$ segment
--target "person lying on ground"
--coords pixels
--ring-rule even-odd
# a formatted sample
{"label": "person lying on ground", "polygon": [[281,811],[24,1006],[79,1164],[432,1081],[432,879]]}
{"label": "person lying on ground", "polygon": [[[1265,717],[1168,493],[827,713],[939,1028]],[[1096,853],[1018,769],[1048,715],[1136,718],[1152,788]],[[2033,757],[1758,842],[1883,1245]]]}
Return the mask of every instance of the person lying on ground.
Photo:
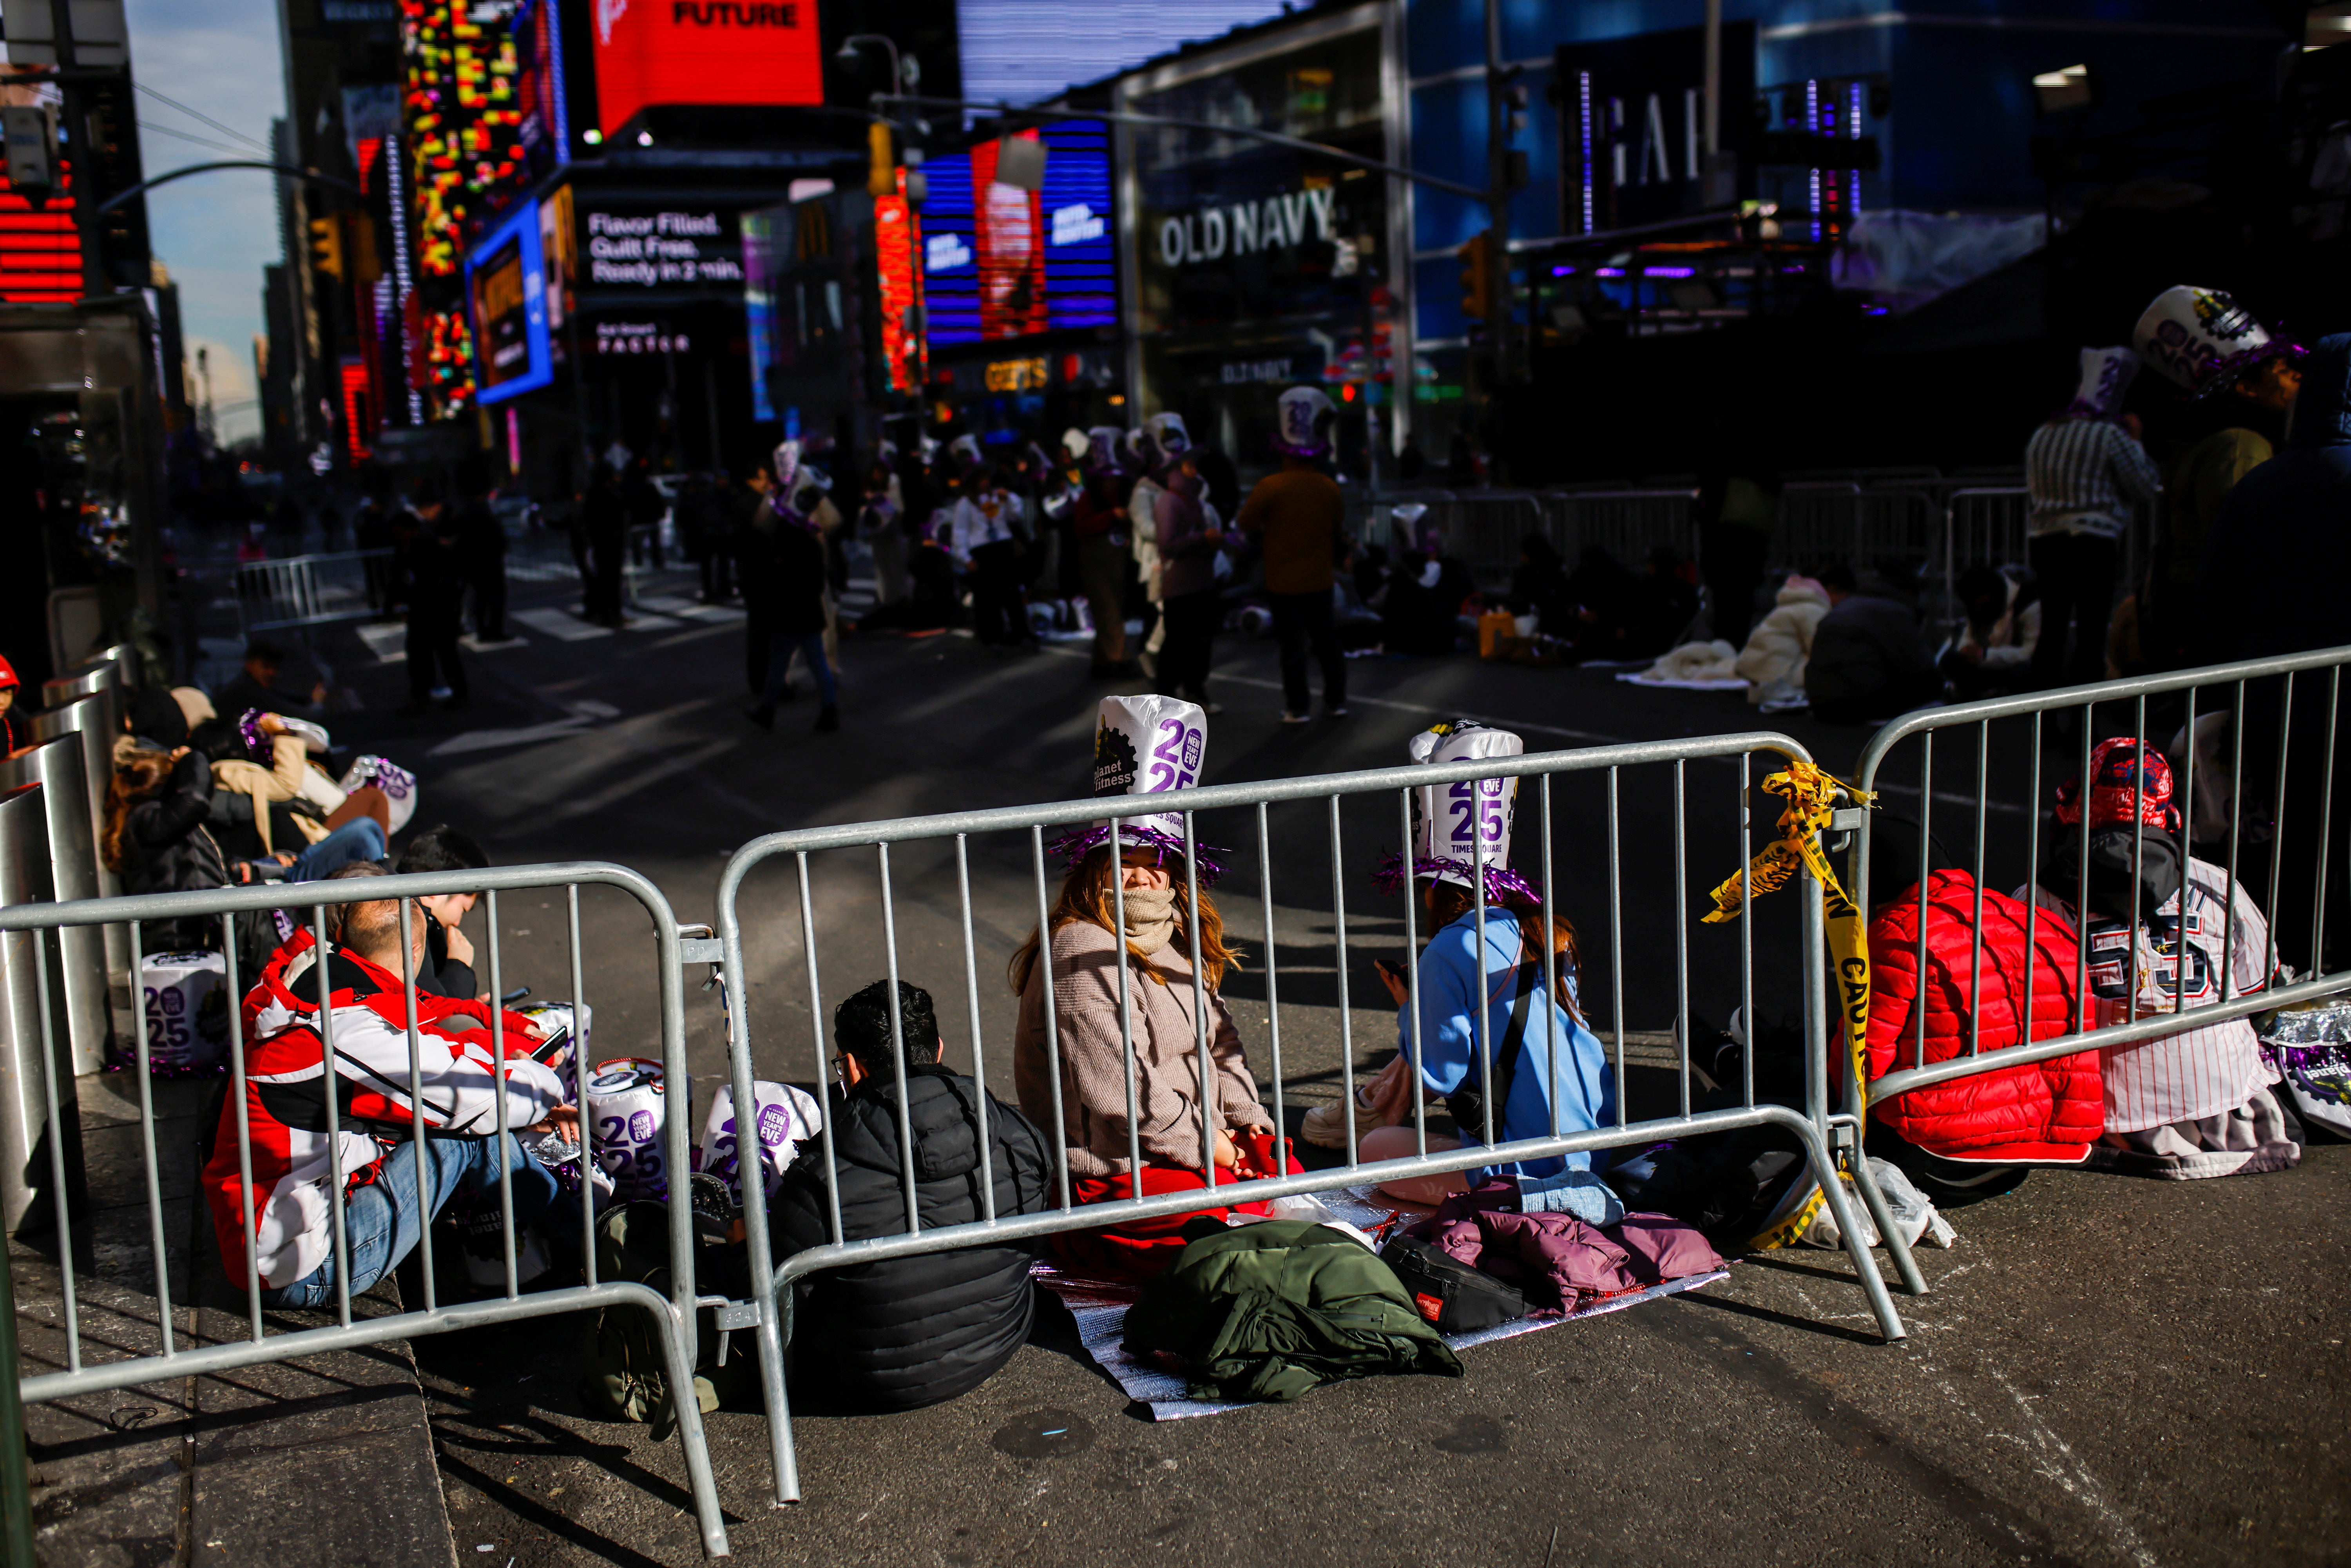
{"label": "person lying on ground", "polygon": [[[329,1181],[343,1185],[350,1291],[356,1296],[394,1268],[458,1190],[495,1193],[501,1169],[507,1173],[517,1229],[534,1220],[556,1197],[556,1179],[521,1147],[515,1134],[550,1131],[576,1142],[579,1118],[557,1073],[527,1057],[538,1034],[530,1019],[511,1013],[503,1019],[507,1061],[494,1058],[489,1010],[484,1004],[419,997],[414,1023],[423,1096],[412,1103],[408,1011],[404,1003],[400,902],[387,899],[349,904],[323,955],[302,930],[265,972],[258,1007],[248,998],[244,1101],[225,1102],[202,1182],[213,1213],[225,1272],[239,1290],[246,1286],[248,1239],[267,1307],[319,1307],[337,1297]],[[334,1076],[325,1075],[316,967],[323,959],[330,992]],[[411,908],[409,963],[422,965],[426,919]],[[250,1188],[240,1173],[239,1111],[250,1128]],[[385,874],[364,861],[341,869],[334,880]],[[412,1140],[424,1138],[424,1186],[420,1192]],[[329,1137],[325,1092],[332,1082],[339,1126]],[[497,1133],[501,1093],[508,1132]]]}
{"label": "person lying on ground", "polygon": [[[1061,1138],[1067,1148],[1072,1196],[1083,1204],[1208,1186],[1210,1170],[1217,1185],[1301,1168],[1276,1153],[1272,1118],[1259,1100],[1238,1033],[1218,986],[1238,956],[1223,940],[1221,921],[1208,895],[1201,894],[1196,931],[1201,964],[1196,998],[1190,955],[1194,927],[1180,853],[1130,840],[1115,860],[1108,842],[1089,850],[1069,872],[1049,920],[1055,1040],[1047,1040],[1044,935],[1034,930],[1011,957],[1008,979],[1020,1002],[1014,1048],[1015,1079],[1022,1108],[1031,1120],[1053,1126],[1057,1071]],[[1182,1250],[1187,1213],[1052,1239],[1058,1255],[1074,1267],[1117,1276],[1147,1277],[1163,1270]],[[1206,1148],[1194,1008],[1206,1004],[1216,1103]],[[1121,1025],[1121,946],[1111,877],[1115,865],[1123,896],[1126,1009],[1134,1033],[1131,1057]],[[1134,1111],[1130,1117],[1127,1062],[1132,1061]]]}
{"label": "person lying on ground", "polygon": [[[474,946],[461,925],[480,899],[478,893],[422,896],[417,902],[428,915],[427,963],[418,970],[419,991],[460,999],[473,999],[478,989]],[[393,869],[396,874],[483,869],[490,864],[487,855],[472,837],[445,825],[436,825],[413,836]]]}
{"label": "person lying on ground", "polygon": [[[1050,1155],[1044,1137],[1028,1120],[945,1065],[933,999],[925,989],[900,981],[895,1032],[887,981],[876,981],[841,1003],[834,1019],[836,1082],[827,1096],[833,1156],[828,1170],[821,1140],[810,1140],[784,1176],[769,1207],[771,1250],[778,1262],[833,1240],[828,1184],[837,1192],[842,1239],[851,1241],[906,1232],[901,1107],[912,1136],[916,1217],[925,1230],[984,1219],[981,1183],[987,1181],[999,1219],[1040,1211],[1053,1201]],[[1033,1297],[1028,1279],[1036,1244],[1021,1242],[909,1257],[817,1273],[799,1281],[793,1335],[794,1384],[858,1409],[900,1410],[936,1404],[975,1388],[1007,1363],[1028,1336]]]}

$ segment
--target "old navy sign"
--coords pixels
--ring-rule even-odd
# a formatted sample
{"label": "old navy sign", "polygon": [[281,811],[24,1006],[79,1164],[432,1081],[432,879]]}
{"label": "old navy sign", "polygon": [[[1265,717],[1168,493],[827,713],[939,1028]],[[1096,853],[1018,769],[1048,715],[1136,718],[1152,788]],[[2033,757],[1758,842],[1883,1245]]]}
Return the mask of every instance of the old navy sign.
{"label": "old navy sign", "polygon": [[1207,208],[1193,214],[1165,217],[1159,226],[1158,244],[1161,259],[1169,267],[1186,266],[1294,246],[1310,237],[1325,243],[1332,238],[1331,220],[1334,196],[1333,189],[1324,186],[1301,192],[1280,193],[1238,204]]}

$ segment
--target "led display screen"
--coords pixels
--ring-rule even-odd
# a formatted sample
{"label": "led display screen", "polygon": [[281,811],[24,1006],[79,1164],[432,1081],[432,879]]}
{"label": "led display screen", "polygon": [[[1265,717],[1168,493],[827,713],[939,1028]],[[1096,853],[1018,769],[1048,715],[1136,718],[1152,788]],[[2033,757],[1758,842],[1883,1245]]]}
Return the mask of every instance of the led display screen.
{"label": "led display screen", "polygon": [[546,385],[553,378],[539,216],[537,204],[528,204],[489,236],[466,261],[466,292],[472,318],[475,380],[480,402],[490,404]]}
{"label": "led display screen", "polygon": [[919,265],[929,345],[934,348],[1019,338],[1049,330],[1114,327],[1117,322],[1113,190],[1107,126],[1097,121],[1069,121],[1028,133],[1048,149],[1042,190],[1033,193],[994,183],[998,142],[937,158],[926,165],[929,193],[920,215]]}
{"label": "led display screen", "polygon": [[647,105],[812,105],[823,102],[821,56],[816,0],[590,0],[598,120],[608,137]]}

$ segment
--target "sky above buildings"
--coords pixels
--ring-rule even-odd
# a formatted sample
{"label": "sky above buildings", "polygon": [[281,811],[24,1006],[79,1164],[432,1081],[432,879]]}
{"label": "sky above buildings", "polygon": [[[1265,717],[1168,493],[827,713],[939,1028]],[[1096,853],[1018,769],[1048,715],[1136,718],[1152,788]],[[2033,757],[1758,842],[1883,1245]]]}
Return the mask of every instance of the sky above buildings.
{"label": "sky above buildings", "polygon": [[[137,84],[141,155],[148,178],[193,163],[236,158],[266,159],[270,122],[284,112],[282,55],[275,0],[127,0],[132,72]],[[183,330],[192,377],[198,347],[206,349],[219,434],[225,442],[253,436],[260,430],[252,341],[264,329],[262,267],[281,258],[274,181],[258,171],[225,171],[193,176],[147,195],[152,249],[180,287]],[[191,399],[204,396],[204,385],[191,380]]]}

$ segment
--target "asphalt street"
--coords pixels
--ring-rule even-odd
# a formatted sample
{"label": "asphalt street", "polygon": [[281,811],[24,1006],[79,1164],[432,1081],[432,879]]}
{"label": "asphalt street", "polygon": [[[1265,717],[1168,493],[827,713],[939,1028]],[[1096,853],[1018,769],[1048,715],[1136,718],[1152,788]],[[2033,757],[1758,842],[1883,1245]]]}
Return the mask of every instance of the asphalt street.
{"label": "asphalt street", "polygon": [[[1957,1248],[1921,1254],[1933,1293],[1902,1299],[1909,1342],[1880,1344],[1843,1253],[1761,1254],[1705,1291],[1469,1352],[1462,1380],[1393,1379],[1321,1389],[1300,1404],[1156,1426],[1087,1361],[1058,1309],[1006,1371],[965,1399],[904,1416],[801,1418],[802,1506],[769,1507],[764,1418],[722,1411],[709,1429],[738,1555],[750,1562],[977,1563],[1184,1560],[1564,1564],[1840,1558],[1860,1562],[2332,1563],[2349,1556],[2342,1351],[2351,1156],[2319,1145],[2295,1174],[2177,1186],[2044,1172],[2009,1197],[1956,1211]],[[997,655],[957,635],[847,642],[841,733],[816,737],[806,686],[769,735],[746,722],[739,621],[695,605],[674,578],[651,582],[635,627],[592,635],[548,591],[517,595],[522,643],[467,655],[475,698],[468,709],[402,720],[397,637],[338,635],[338,674],[367,704],[334,727],[421,775],[420,822],[447,821],[477,835],[501,863],[607,860],[643,873],[681,923],[708,922],[727,857],[766,831],[1082,797],[1096,698],[1081,650]],[[1718,1023],[1741,1000],[1743,968],[1767,1018],[1795,1006],[1794,896],[1761,904],[1747,966],[1739,926],[1698,926],[1690,912],[1744,854],[1737,762],[1561,775],[1548,811],[1556,896],[1582,935],[1586,1006],[1604,1029],[1666,1030],[1678,1010]],[[581,1416],[573,1326],[542,1322],[419,1342],[460,1557],[498,1563],[684,1563],[698,1556],[676,1447]],[[1336,814],[1319,801],[1269,811],[1270,878],[1249,811],[1202,818],[1201,836],[1232,851],[1218,899],[1249,960],[1228,988],[1260,1082],[1272,1088],[1266,950],[1280,1000],[1280,1082],[1292,1107],[1328,1099],[1396,1039],[1369,960],[1404,948],[1401,910],[1367,874],[1398,842],[1396,799],[1352,797]],[[1868,732],[1755,716],[1734,695],[1627,687],[1604,673],[1498,667],[1468,659],[1351,661],[1352,717],[1285,727],[1270,643],[1229,637],[1219,645],[1205,779],[1215,784],[1390,765],[1430,719],[1461,714],[1517,729],[1531,750],[1778,729],[1842,773]],[[954,839],[896,847],[887,904],[901,974],[937,994],[951,1051],[1009,1099],[1008,956],[1037,918],[1035,846],[1024,831],[969,841],[970,964]],[[752,1051],[762,1078],[820,1077],[795,868],[785,858],[744,882]],[[580,963],[598,1058],[658,1051],[658,977],[646,913],[623,891],[582,892]],[[820,1009],[886,971],[881,869],[871,848],[811,857]],[[498,982],[559,998],[572,988],[561,890],[500,896]],[[2005,731],[1984,741],[1986,880],[2022,882],[2032,748]],[[1938,840],[1971,857],[1978,762],[1970,737],[1945,739],[1932,786]],[[724,1071],[723,1016],[698,967],[683,977],[697,1112]],[[1529,786],[1515,859],[1538,873],[1543,814]],[[1670,1072],[1635,1071],[1636,1110],[1672,1103]]]}

